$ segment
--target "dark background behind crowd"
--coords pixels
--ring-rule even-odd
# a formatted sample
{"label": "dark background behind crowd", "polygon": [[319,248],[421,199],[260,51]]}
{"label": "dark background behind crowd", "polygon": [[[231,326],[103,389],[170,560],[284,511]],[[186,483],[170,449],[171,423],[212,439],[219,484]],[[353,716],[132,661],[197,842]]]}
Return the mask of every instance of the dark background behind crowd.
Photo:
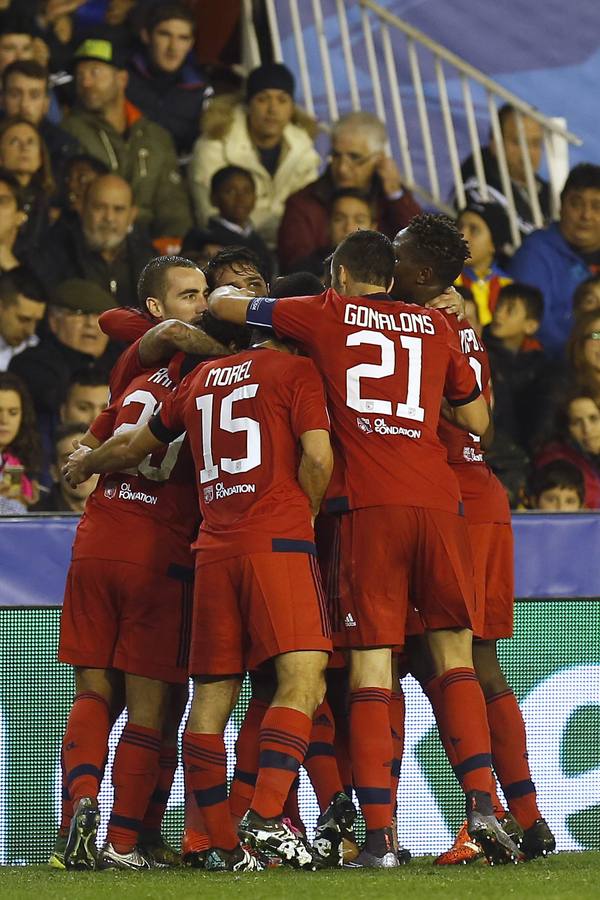
{"label": "dark background behind crowd", "polygon": [[[294,76],[285,66],[269,62],[241,76],[239,3],[151,0],[0,0],[0,515],[32,510],[81,512],[95,480],[73,490],[61,477],[61,462],[107,400],[109,372],[122,348],[100,331],[99,316],[110,308],[135,304],[135,286],[141,270],[154,255],[179,252],[204,265],[223,248],[242,245],[255,253],[268,276],[305,271],[326,280],[325,260],[340,240],[358,228],[377,228],[392,238],[420,209],[388,152],[386,126],[369,112],[349,113],[330,125],[328,157],[323,163],[313,144],[320,125],[296,105]],[[468,317],[488,347],[493,375],[495,439],[488,460],[507,488],[513,508],[568,510],[600,507],[600,166],[588,162],[572,168],[562,192],[559,221],[550,222],[549,185],[536,174],[538,197],[547,227],[534,228],[514,112],[508,105],[500,110],[501,130],[523,241],[513,253],[494,140],[482,148],[489,200],[482,202],[472,158],[462,161],[467,207],[456,210],[458,226],[470,243],[471,257],[456,285],[465,298]],[[533,169],[542,163],[543,137],[537,121],[523,120]]]}

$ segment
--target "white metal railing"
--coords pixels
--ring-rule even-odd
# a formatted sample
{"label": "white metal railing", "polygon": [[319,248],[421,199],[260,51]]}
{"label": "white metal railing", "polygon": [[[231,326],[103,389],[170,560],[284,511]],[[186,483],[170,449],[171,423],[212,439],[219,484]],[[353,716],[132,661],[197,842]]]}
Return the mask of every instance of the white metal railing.
{"label": "white metal railing", "polygon": [[[498,83],[373,0],[264,0],[274,59],[291,64],[284,59],[280,22],[284,15],[291,29],[296,57],[295,67],[306,111],[315,115],[315,98],[324,97],[326,127],[342,114],[355,110],[373,110],[388,126],[391,143],[397,153],[404,183],[429,204],[449,213],[453,211],[439,178],[440,169],[450,169],[455,201],[460,208],[466,202],[458,147],[467,140],[472,157],[478,192],[483,200],[491,199],[482,158],[480,129],[487,127],[495,145],[499,173],[514,246],[519,246],[525,225],[517,216],[515,198],[502,139],[498,110],[503,103],[513,106],[525,172],[525,190],[529,203],[533,227],[544,225],[537,186],[525,134],[524,119],[531,118],[541,125],[551,188],[551,217],[558,216],[560,191],[568,170],[568,145],[582,142],[566,129],[565,120],[547,117]],[[261,62],[252,13],[252,0],[243,0],[246,62],[249,67]],[[357,47],[356,26],[352,45],[349,15],[359,10],[361,47]],[[397,60],[405,58],[411,83],[400,88]],[[366,62],[369,84],[360,81],[356,63],[357,54]],[[462,130],[455,128],[458,116],[465,120]],[[410,118],[407,103],[414,104],[416,114]],[[457,89],[451,101],[449,85]],[[485,99],[477,105],[473,93]],[[339,48],[333,60],[331,46]],[[425,171],[417,182],[415,172]]]}

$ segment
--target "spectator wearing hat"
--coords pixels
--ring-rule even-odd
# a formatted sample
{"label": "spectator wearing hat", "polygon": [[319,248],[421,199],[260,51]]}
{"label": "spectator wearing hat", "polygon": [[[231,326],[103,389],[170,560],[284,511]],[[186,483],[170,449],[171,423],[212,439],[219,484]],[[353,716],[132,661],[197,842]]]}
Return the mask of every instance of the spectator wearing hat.
{"label": "spectator wearing hat", "polygon": [[455,284],[469,289],[477,306],[481,325],[486,326],[491,320],[501,288],[513,280],[497,263],[497,255],[510,239],[508,220],[501,207],[496,204],[472,203],[459,213],[456,226],[468,242],[471,254],[460,276],[456,279]]}
{"label": "spectator wearing hat", "polygon": [[199,134],[202,108],[205,97],[212,92],[206,79],[190,57],[195,38],[197,18],[185,3],[169,1],[150,6],[141,34],[143,50],[133,56],[128,66],[129,78],[126,97],[151,120],[159,124],[172,135],[179,157],[189,157],[194,143]]}
{"label": "spectator wearing hat", "polygon": [[146,263],[156,254],[146,234],[135,227],[137,209],[134,203],[130,185],[121,176],[108,174],[97,176],[89,186],[84,196],[81,218],[76,215],[66,218],[51,229],[43,246],[30,261],[31,268],[50,285],[55,285],[67,278],[76,277],[92,281],[112,296],[112,305],[132,305],[135,301],[137,281]]}
{"label": "spectator wearing hat", "polygon": [[333,200],[339,190],[351,188],[365,194],[375,211],[378,229],[391,239],[408,224],[411,218],[422,211],[403,184],[396,164],[386,151],[388,137],[385,125],[373,114],[366,112],[353,112],[340,118],[332,127],[329,164],[321,176],[288,198],[278,237],[278,258],[283,272],[292,272],[301,260],[311,257],[329,244],[330,236],[330,218]]}
{"label": "spectator wearing hat", "polygon": [[73,62],[77,105],[63,123],[65,129],[75,137],[85,151],[107,165],[110,171],[123,177],[131,184],[140,224],[149,227],[153,237],[182,238],[192,225],[190,205],[179,171],[175,149],[171,136],[160,126],[146,118],[125,96],[128,77],[123,56],[116,45],[102,39],[87,39],[76,51]]}
{"label": "spectator wearing hat", "polygon": [[287,197],[313,180],[318,173],[319,157],[312,142],[317,126],[294,105],[294,79],[292,73],[281,63],[264,64],[251,71],[247,79],[245,104],[230,95],[216,98],[204,114],[202,133],[195,145],[189,169],[190,181],[198,224],[204,227],[210,216],[219,213],[211,201],[211,179],[218,170],[231,165],[246,169],[253,175],[256,191],[256,203],[251,218],[253,224],[270,249],[275,246],[277,231]]}
{"label": "spectator wearing hat", "polygon": [[59,416],[59,411],[74,373],[93,367],[108,374],[119,354],[120,348],[110,344],[98,324],[99,314],[115,306],[112,296],[93,282],[76,278],[65,281],[50,292],[47,322],[48,332],[35,347],[27,349],[11,360],[9,370],[20,376],[29,388],[43,429],[48,433],[52,433]]}
{"label": "spectator wearing hat", "polygon": [[516,280],[536,286],[543,292],[545,305],[544,317],[539,336],[547,352],[556,357],[562,357],[572,325],[574,292],[578,285],[592,274],[600,273],[600,165],[581,162],[570,171],[561,194],[560,219],[546,228],[535,231],[527,237],[508,265],[509,274]]}

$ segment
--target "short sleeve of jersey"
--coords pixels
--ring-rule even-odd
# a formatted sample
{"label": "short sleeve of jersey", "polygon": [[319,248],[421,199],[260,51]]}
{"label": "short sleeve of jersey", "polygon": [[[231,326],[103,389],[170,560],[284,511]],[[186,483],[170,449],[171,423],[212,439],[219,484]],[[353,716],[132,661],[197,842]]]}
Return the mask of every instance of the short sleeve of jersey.
{"label": "short sleeve of jersey", "polygon": [[190,389],[190,379],[185,378],[175,391],[165,399],[159,411],[148,422],[149,429],[157,439],[166,444],[170,443],[182,434],[186,429],[183,419],[185,405]]}
{"label": "short sleeve of jersey", "polygon": [[109,383],[111,399],[113,399],[122,394],[134,378],[135,378],[147,370],[141,363],[139,355],[139,347],[142,337],[139,337],[132,345],[125,349],[116,362],[110,374]]}
{"label": "short sleeve of jersey", "polygon": [[273,328],[278,336],[293,339],[305,344],[315,330],[315,302],[320,302],[322,295],[314,297],[299,297],[278,299],[266,298],[255,298],[250,302],[247,312],[247,324],[256,326]]}
{"label": "short sleeve of jersey", "polygon": [[117,404],[112,404],[105,409],[102,410],[89,427],[90,432],[102,443],[109,439],[113,433],[115,420],[118,410]]}
{"label": "short sleeve of jersey", "polygon": [[476,380],[475,373],[469,363],[468,359],[462,352],[458,338],[446,321],[447,339],[450,351],[449,361],[444,390],[444,395],[451,406],[458,406],[465,405],[475,400],[481,392]]}
{"label": "short sleeve of jersey", "polygon": [[327,411],[324,387],[320,376],[312,360],[298,357],[294,357],[294,378],[292,385],[291,424],[294,435],[298,440],[306,431],[317,430],[330,430],[329,416]]}

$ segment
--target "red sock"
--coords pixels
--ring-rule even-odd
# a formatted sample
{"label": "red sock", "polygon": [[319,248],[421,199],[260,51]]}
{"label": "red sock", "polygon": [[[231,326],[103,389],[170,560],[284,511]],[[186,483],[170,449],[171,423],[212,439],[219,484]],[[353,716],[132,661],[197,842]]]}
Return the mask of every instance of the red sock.
{"label": "red sock", "polygon": [[[437,722],[441,740],[448,759],[453,768],[458,764],[457,756],[453,745],[449,738],[449,733],[447,729],[443,724],[443,714],[442,695],[440,685],[443,676],[431,679],[422,686],[424,691],[429,699]],[[499,820],[505,817],[506,812],[498,796],[496,780],[492,776],[490,784],[490,791],[495,815]]]}
{"label": "red sock", "polygon": [[173,782],[178,763],[177,747],[161,744],[158,763],[158,779],[154,790],[150,798],[141,829],[143,833],[155,833],[160,831],[170,795]]}
{"label": "red sock", "polygon": [[334,749],[335,729],[333,716],[329,703],[325,700],[316,710],[313,720],[309,746],[304,763],[305,768],[315,791],[321,812],[325,810],[331,801],[332,797],[343,789]]}
{"label": "red sock", "polygon": [[289,707],[270,707],[265,714],[260,731],[260,745],[259,768],[255,791],[250,808],[263,818],[280,817],[291,786],[306,755],[312,724],[312,720],[305,714]]}
{"label": "red sock", "polygon": [[112,843],[118,853],[126,853],[131,851],[137,843],[144,816],[159,775],[159,758],[161,738],[160,731],[128,722],[123,731],[116,750],[112,772],[112,780],[115,790],[114,801],[107,832],[107,841]]}
{"label": "red sock", "polygon": [[62,748],[61,749],[61,815],[59,829],[59,835],[65,837],[68,833],[73,813],[73,804],[71,800],[67,784],[67,780],[63,755]]}
{"label": "red sock", "polygon": [[110,728],[109,705],[102,696],[93,692],[82,692],[75,697],[69,716],[66,730],[63,740],[63,758],[69,795],[74,805],[83,797],[97,798],[101,782],[108,749],[108,740]]}
{"label": "red sock", "polygon": [[193,832],[197,839],[203,843],[199,849],[208,849],[210,846],[207,830],[202,812],[199,808],[189,782],[189,778],[186,766],[184,765],[185,810],[185,818],[184,827],[186,831]]}
{"label": "red sock", "polygon": [[390,718],[393,752],[393,756],[391,772],[391,803],[392,813],[396,809],[398,785],[404,748],[405,728],[405,697],[402,688],[398,685],[398,690],[391,695],[390,708]]}
{"label": "red sock", "polygon": [[537,803],[535,786],[531,778],[531,773],[528,761],[525,726],[522,714],[515,696],[510,689],[489,698],[487,702],[487,716],[490,729],[493,763],[511,812],[524,830],[532,826],[541,816]]}
{"label": "red sock", "polygon": [[352,766],[350,758],[350,746],[349,731],[347,725],[347,720],[342,722],[336,718],[335,723],[334,747],[336,762],[344,792],[350,798],[352,798],[353,788],[353,783]]}
{"label": "red sock", "polygon": [[239,842],[231,817],[227,794],[227,759],[223,734],[209,734],[186,731],[183,742],[184,763],[186,768],[189,786],[202,813],[211,846],[228,851],[236,848]]}
{"label": "red sock", "polygon": [[365,821],[367,831],[373,831],[390,826],[392,818],[391,803],[391,764],[393,753],[389,709],[391,690],[373,687],[359,689],[351,692],[350,703],[350,752],[355,789]]}
{"label": "red sock", "polygon": [[284,805],[283,814],[284,818],[288,818],[293,826],[304,835],[306,834],[306,829],[302,820],[299,809],[298,795],[299,781],[299,776],[296,776],[291,786]]}
{"label": "red sock", "polygon": [[231,813],[235,820],[241,820],[249,808],[255,789],[259,763],[259,739],[260,727],[269,705],[266,701],[258,700],[253,697],[250,701],[246,714],[235,745],[236,755],[236,763],[233,780],[230,788],[229,801]]}
{"label": "red sock", "polygon": [[455,774],[464,792],[475,790],[491,793],[492,782],[490,738],[487,720],[485,702],[477,676],[472,668],[458,667],[449,670],[440,677],[439,684],[441,695],[441,715],[438,724],[445,733],[442,739],[445,747],[449,745],[453,748],[449,759],[453,766]]}

